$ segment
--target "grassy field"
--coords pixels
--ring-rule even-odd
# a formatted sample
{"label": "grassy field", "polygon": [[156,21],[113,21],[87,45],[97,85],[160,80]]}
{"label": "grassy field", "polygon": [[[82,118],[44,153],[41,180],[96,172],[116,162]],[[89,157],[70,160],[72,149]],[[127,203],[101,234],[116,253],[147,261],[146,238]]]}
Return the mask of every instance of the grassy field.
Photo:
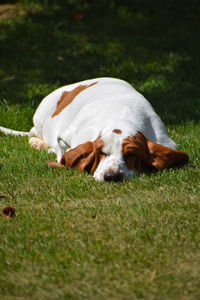
{"label": "grassy field", "polygon": [[145,0],[125,1],[68,1],[7,1],[0,5],[0,125],[20,130],[28,131],[32,125],[32,117],[37,106],[45,95],[62,85],[90,78],[104,76],[119,77],[128,81],[148,98],[166,125],[171,136],[177,143],[180,149],[187,152],[190,157],[190,163],[180,169],[171,169],[149,175],[145,174],[133,178],[122,183],[96,183],[91,175],[82,174],[75,170],[52,169],[47,166],[47,162],[55,158],[53,154],[47,154],[44,150],[39,152],[30,148],[26,137],[16,137],[0,135],[0,212],[8,205],[15,206],[16,217],[9,220],[0,215],[0,300],[27,299],[76,299],[97,299],[102,300],[127,299],[169,299],[192,300],[200,298],[200,191],[199,178],[200,150],[199,146],[200,128],[200,88],[199,84],[200,72],[200,34],[199,21],[200,13],[197,0],[173,1],[149,1]]}

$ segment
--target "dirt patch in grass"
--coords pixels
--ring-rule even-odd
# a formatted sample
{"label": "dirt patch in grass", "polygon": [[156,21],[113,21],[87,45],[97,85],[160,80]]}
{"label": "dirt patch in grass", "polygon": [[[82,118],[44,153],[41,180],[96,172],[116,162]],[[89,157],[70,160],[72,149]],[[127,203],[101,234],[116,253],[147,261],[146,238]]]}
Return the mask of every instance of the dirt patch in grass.
{"label": "dirt patch in grass", "polygon": [[0,4],[0,21],[2,20],[9,19],[18,15],[24,15],[25,13],[25,11],[21,9],[19,9],[19,7],[15,4],[16,5],[12,4]]}

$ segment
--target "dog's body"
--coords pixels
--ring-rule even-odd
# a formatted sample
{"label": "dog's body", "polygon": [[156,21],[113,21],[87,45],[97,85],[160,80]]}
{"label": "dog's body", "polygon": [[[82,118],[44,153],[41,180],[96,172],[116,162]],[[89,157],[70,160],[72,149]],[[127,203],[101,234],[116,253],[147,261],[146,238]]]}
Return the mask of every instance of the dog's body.
{"label": "dog's body", "polygon": [[151,169],[161,169],[170,167],[180,162],[184,162],[188,161],[188,157],[186,153],[176,150],[176,144],[168,135],[164,125],[147,100],[130,85],[126,82],[118,79],[110,78],[98,78],[65,86],[58,89],[43,99],[38,108],[33,118],[34,125],[29,134],[29,142],[35,149],[45,148],[56,153],[58,164],[54,163],[50,165],[63,165],[68,168],[74,167],[82,171],[85,170],[92,173],[97,180],[121,180],[133,174]]}

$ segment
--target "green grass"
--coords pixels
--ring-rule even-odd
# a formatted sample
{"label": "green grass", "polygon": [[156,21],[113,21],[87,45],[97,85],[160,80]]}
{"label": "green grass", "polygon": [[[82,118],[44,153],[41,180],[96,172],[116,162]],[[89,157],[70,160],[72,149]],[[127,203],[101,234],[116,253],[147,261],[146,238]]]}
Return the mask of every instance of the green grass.
{"label": "green grass", "polygon": [[[0,215],[0,298],[4,300],[17,299],[144,299],[148,300],[155,299],[199,299],[200,289],[200,192],[199,177],[200,151],[199,147],[200,117],[200,107],[199,12],[196,0],[180,2],[172,1],[151,4],[147,0],[129,1],[123,4],[118,1],[99,1],[93,4],[88,1],[27,1],[20,0],[17,5],[0,15],[0,125],[21,130],[29,130],[32,125],[32,117],[37,106],[43,97],[61,85],[94,77],[105,76],[119,77],[128,81],[147,97],[165,123],[172,138],[177,142],[180,149],[187,152],[190,157],[190,163],[182,168],[167,170],[149,175],[143,174],[121,183],[96,183],[91,175],[83,174],[75,170],[52,169],[47,166],[47,162],[54,159],[54,155],[31,149],[26,137],[16,137],[0,135],[0,212],[7,205],[15,206],[16,214],[14,219],[7,219]],[[74,20],[74,13],[81,11],[85,17],[79,21]]]}

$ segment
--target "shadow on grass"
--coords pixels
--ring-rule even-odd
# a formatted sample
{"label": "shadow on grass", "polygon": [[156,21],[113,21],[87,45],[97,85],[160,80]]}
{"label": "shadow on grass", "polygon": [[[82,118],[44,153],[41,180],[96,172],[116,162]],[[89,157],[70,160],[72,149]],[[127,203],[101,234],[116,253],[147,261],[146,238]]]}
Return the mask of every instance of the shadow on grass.
{"label": "shadow on grass", "polygon": [[148,98],[163,121],[169,124],[180,124],[191,120],[199,121],[200,113],[200,90],[199,83],[200,73],[199,68],[200,60],[199,56],[200,44],[199,11],[197,7],[197,0],[173,1],[158,1],[153,4],[146,0],[124,1],[106,1],[102,0],[95,3],[88,1],[63,1],[59,5],[54,1],[41,1],[42,5],[37,1],[19,1],[18,8],[20,7],[23,13],[1,22],[0,45],[0,66],[1,90],[0,99],[6,99],[8,103],[29,104],[35,109],[43,97],[54,89],[62,85],[94,77],[106,76],[117,77],[127,80]]}

